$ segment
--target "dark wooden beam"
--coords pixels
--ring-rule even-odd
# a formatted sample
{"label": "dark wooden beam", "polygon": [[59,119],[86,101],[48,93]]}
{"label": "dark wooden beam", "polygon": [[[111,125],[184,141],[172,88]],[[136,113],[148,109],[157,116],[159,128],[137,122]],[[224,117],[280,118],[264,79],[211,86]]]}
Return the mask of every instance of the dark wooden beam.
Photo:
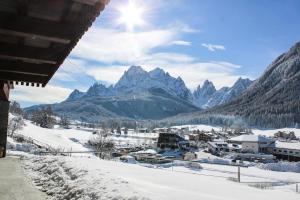
{"label": "dark wooden beam", "polygon": [[58,22],[42,19],[26,16],[20,16],[14,13],[12,13],[0,12],[0,28],[6,30],[24,33],[46,37],[51,38],[58,38],[64,40],[71,40],[79,34],[79,31],[77,25],[76,27],[76,22],[73,24],[61,22]]}
{"label": "dark wooden beam", "polygon": [[49,75],[52,72],[56,69],[55,65],[49,64],[38,64],[22,62],[19,62],[7,60],[1,60],[0,65],[0,70],[6,70],[26,72],[30,73],[45,74]]}
{"label": "dark wooden beam", "polygon": [[4,55],[0,55],[0,62],[2,62],[2,60],[6,60],[21,61],[29,63],[40,64],[44,64],[42,63],[49,64],[55,65],[57,63],[56,61],[52,61],[39,59],[34,59],[22,57],[10,56]]}
{"label": "dark wooden beam", "polygon": [[19,74],[20,76],[25,75],[30,75],[39,76],[48,77],[48,75],[43,73],[28,72],[23,70],[4,70],[0,69],[0,73],[6,73],[6,72],[8,73]]}
{"label": "dark wooden beam", "polygon": [[0,34],[13,36],[20,37],[25,37],[30,38],[34,40],[35,39],[46,40],[46,41],[59,43],[66,44],[70,43],[70,41],[69,39],[65,39],[53,37],[44,36],[42,35],[38,35],[30,33],[21,32],[12,30],[5,29],[1,29],[0,27]]}
{"label": "dark wooden beam", "polygon": [[[9,98],[10,86],[7,81],[0,81],[0,101],[9,101]],[[1,77],[1,73],[0,75]]]}
{"label": "dark wooden beam", "polygon": [[[6,100],[1,100],[0,98],[0,158],[2,158],[6,156],[7,137],[8,120],[9,112],[9,103],[8,99]],[[0,96],[1,94],[3,89],[1,86],[2,85],[0,82]],[[0,97],[1,99],[1,96]]]}
{"label": "dark wooden beam", "polygon": [[73,1],[78,3],[90,5],[94,6],[99,0],[73,0]]}
{"label": "dark wooden beam", "polygon": [[34,47],[24,46],[16,44],[12,44],[1,42],[0,43],[0,55],[2,55],[3,59],[7,56],[13,58],[22,60],[27,59],[33,59],[46,61],[46,62],[55,64],[58,58],[60,58],[61,54],[65,49],[65,47],[64,46],[53,48],[47,48],[49,49]]}
{"label": "dark wooden beam", "polygon": [[22,86],[23,85],[25,84],[21,82],[30,82],[39,83],[43,84],[48,82],[49,77],[48,76],[44,76],[29,74],[22,74],[18,73],[8,72],[1,71],[0,74],[0,80],[18,81],[20,81]]}

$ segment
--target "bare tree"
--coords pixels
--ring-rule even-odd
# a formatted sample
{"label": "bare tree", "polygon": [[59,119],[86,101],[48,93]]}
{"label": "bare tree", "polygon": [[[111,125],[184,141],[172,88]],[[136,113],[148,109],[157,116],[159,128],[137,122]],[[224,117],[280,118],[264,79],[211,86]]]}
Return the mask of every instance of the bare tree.
{"label": "bare tree", "polygon": [[64,116],[61,117],[60,122],[60,126],[64,128],[68,129],[70,125],[70,121],[68,117],[64,115]]}
{"label": "bare tree", "polygon": [[15,101],[12,101],[10,104],[9,109],[10,113],[14,114],[15,115],[23,115],[24,113],[22,109],[23,108],[21,108],[19,103]]}
{"label": "bare tree", "polygon": [[23,120],[23,117],[21,116],[17,116],[9,119],[8,128],[8,132],[11,137],[15,136],[14,135],[17,131],[22,129],[25,124]]}
{"label": "bare tree", "polygon": [[109,138],[109,129],[105,128],[102,127],[102,130],[98,131],[95,137],[89,140],[89,144],[95,148],[99,157],[103,159],[105,158],[109,158],[113,149],[114,149],[115,145],[113,141]]}
{"label": "bare tree", "polygon": [[31,120],[36,124],[44,128],[53,128],[56,121],[54,117],[53,118],[54,114],[51,107],[49,106],[46,108],[42,108],[41,110],[35,111],[32,115],[32,116]]}

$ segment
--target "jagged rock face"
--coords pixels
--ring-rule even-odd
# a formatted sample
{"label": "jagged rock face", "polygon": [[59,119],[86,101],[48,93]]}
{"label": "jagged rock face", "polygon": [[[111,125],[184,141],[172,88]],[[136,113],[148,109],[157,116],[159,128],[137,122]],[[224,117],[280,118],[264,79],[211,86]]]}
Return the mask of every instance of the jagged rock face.
{"label": "jagged rock face", "polygon": [[206,80],[201,88],[199,85],[197,89],[194,93],[194,102],[197,106],[205,109],[207,108],[211,108],[228,102],[242,94],[252,83],[252,81],[248,79],[245,79],[239,78],[232,87],[224,87],[219,90],[216,90],[212,82]]}
{"label": "jagged rock face", "polygon": [[146,71],[139,66],[132,66],[125,72],[118,82],[114,86],[106,87],[105,85],[97,83],[90,87],[88,91],[85,93],[80,92],[80,95],[75,95],[80,91],[76,90],[70,94],[73,96],[76,96],[76,98],[68,98],[67,101],[77,99],[83,97],[100,96],[104,97],[111,96],[115,96],[133,94],[137,94],[142,92],[146,92],[152,88],[160,88],[173,95],[188,101],[192,100],[192,95],[190,91],[186,86],[184,82],[180,77],[176,78],[171,76],[163,70],[159,68],[157,68],[149,72]]}
{"label": "jagged rock face", "polygon": [[86,93],[85,97],[91,97],[95,96],[93,97],[99,96],[103,97],[112,96],[114,95],[114,91],[112,87],[107,88],[105,85],[96,83],[94,85],[90,87]]}
{"label": "jagged rock face", "polygon": [[203,107],[203,105],[204,105],[209,101],[216,91],[215,87],[211,81],[206,80],[203,85],[202,87],[199,85],[196,90],[193,94],[194,94],[194,101],[195,105],[200,106],[198,107]]}
{"label": "jagged rock face", "polygon": [[148,73],[139,66],[132,66],[126,71],[125,72],[118,82],[116,83],[115,88],[117,90],[120,92],[128,91],[132,91],[137,92],[141,90],[141,89],[145,89],[148,87],[147,84],[150,81]]}
{"label": "jagged rock face", "polygon": [[86,94],[83,92],[78,91],[80,90],[75,89],[69,96],[66,101],[72,101],[80,98]]}
{"label": "jagged rock face", "polygon": [[139,66],[132,66],[124,74],[116,84],[115,89],[119,92],[135,92],[133,93],[144,91],[153,88],[159,88],[163,89],[171,94],[176,96],[187,100],[191,99],[191,94],[189,90],[186,86],[183,80],[179,76],[177,79],[171,76],[163,70],[159,68],[153,70],[148,73]]}

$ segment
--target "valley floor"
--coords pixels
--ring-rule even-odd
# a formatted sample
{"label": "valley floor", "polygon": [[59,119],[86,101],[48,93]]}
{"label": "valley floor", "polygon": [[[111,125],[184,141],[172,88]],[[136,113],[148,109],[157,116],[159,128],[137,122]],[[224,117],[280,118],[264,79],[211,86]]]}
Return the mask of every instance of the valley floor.
{"label": "valley floor", "polygon": [[[91,199],[132,200],[148,199],[159,200],[178,200],[185,199],[196,200],[200,199],[211,200],[251,200],[249,199],[278,200],[287,199],[291,200],[300,198],[300,193],[296,193],[296,182],[300,183],[300,173],[271,171],[260,169],[256,166],[245,168],[241,168],[241,184],[234,181],[237,177],[237,167],[212,164],[201,164],[203,169],[199,169],[191,168],[187,162],[176,161],[173,165],[168,164],[156,165],[137,163],[133,164],[114,161],[102,160],[91,154],[77,154],[71,157],[61,156],[38,156],[30,153],[30,147],[28,153],[20,152],[24,150],[24,145],[16,142],[9,138],[9,144],[15,149],[8,153],[23,156],[23,165],[26,173],[40,190],[48,194],[51,199],[82,199],[87,200]],[[26,120],[26,126],[19,133],[19,134],[32,138],[38,143],[67,150],[81,151],[90,150],[86,144],[89,138],[93,136],[92,132],[88,131],[73,129],[45,129],[35,126]],[[119,137],[113,136],[113,139],[124,145],[150,141],[157,136],[154,134],[146,136],[143,134],[140,136],[132,134],[127,137]],[[206,154],[203,152],[197,152],[199,158],[205,158],[214,159],[214,156]]]}

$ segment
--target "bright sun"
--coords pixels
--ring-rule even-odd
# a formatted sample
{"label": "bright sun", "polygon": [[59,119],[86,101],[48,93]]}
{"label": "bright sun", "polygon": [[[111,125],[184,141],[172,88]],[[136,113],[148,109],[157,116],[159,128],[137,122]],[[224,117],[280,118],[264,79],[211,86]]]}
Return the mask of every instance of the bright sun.
{"label": "bright sun", "polygon": [[133,1],[129,1],[128,5],[124,7],[121,7],[118,9],[121,15],[119,22],[123,24],[126,24],[128,30],[133,31],[135,27],[140,26],[144,23],[142,16],[144,12],[144,9],[135,4]]}

